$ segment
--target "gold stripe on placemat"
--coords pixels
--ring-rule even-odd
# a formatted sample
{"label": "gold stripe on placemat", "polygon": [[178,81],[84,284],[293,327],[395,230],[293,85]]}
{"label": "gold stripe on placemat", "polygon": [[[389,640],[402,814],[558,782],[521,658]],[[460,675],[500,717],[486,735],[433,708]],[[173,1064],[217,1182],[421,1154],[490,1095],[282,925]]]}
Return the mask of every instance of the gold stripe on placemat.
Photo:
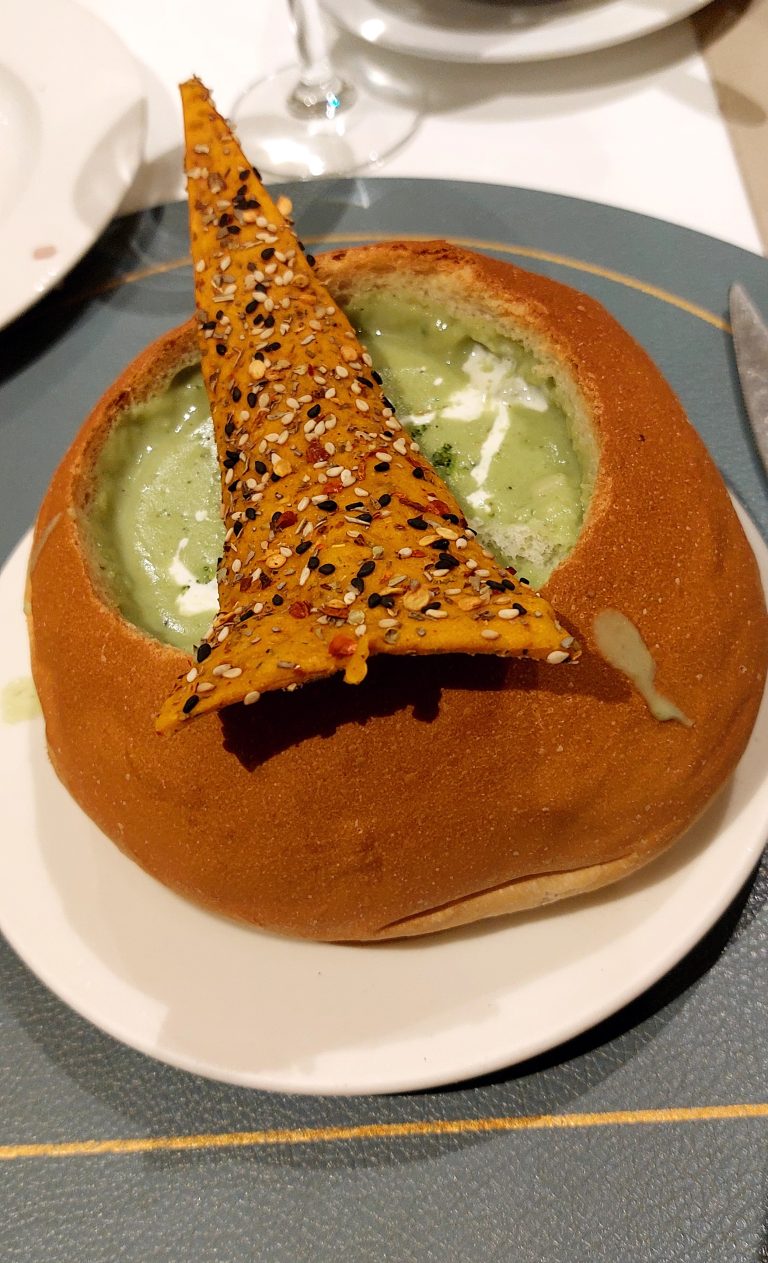
{"label": "gold stripe on placemat", "polygon": [[[703,307],[660,287],[595,263],[535,248],[465,237],[450,236],[445,239],[456,245],[479,250],[485,249],[517,257],[551,263],[569,269],[597,276],[640,292],[673,306],[727,333],[731,332],[730,325],[721,317]],[[185,257],[127,272],[92,290],[84,291],[68,299],[69,303],[91,298],[129,284],[191,265],[191,258]],[[349,233],[338,236],[305,237],[307,245],[338,247],[352,243],[363,244],[396,239],[388,234]],[[397,233],[396,240],[413,241],[425,240],[424,234]]]}
{"label": "gold stripe on placemat", "polygon": [[768,1118],[768,1103],[756,1103],[549,1115],[485,1117],[470,1119],[418,1121],[312,1128],[275,1129],[226,1133],[77,1141],[53,1143],[0,1145],[0,1160],[77,1157],[162,1152],[387,1140],[560,1129],[569,1130],[608,1126],[681,1124]]}

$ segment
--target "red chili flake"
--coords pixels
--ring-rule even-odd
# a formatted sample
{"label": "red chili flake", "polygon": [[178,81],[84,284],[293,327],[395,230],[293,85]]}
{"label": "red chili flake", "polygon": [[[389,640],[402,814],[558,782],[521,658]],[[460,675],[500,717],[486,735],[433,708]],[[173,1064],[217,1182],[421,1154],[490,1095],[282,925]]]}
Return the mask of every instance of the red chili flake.
{"label": "red chili flake", "polygon": [[298,519],[296,511],[290,510],[281,513],[273,526],[273,530],[277,532],[282,530],[289,526],[294,525]]}
{"label": "red chili flake", "polygon": [[299,600],[291,604],[288,608],[288,614],[297,619],[302,619],[307,617],[310,613],[311,607],[308,602]]}
{"label": "red chili flake", "polygon": [[430,510],[439,515],[448,514],[454,512],[449,505],[437,498],[430,498],[429,507]]}
{"label": "red chili flake", "polygon": [[343,633],[337,633],[331,640],[328,647],[330,655],[337,658],[344,658],[353,656],[356,650],[356,640]]}
{"label": "red chili flake", "polygon": [[413,509],[420,513],[423,513],[431,511],[431,506],[427,506],[422,503],[414,501],[403,495],[398,493],[397,497],[400,502],[408,507]]}
{"label": "red chili flake", "polygon": [[312,439],[308,445],[307,450],[307,460],[312,464],[322,461],[328,461],[328,454],[322,444],[316,439]]}

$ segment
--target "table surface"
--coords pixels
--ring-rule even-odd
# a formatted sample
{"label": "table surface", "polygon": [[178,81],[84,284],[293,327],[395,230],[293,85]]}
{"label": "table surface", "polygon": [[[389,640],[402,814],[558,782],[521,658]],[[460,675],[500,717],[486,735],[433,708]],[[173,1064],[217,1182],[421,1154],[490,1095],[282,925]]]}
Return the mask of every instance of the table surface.
{"label": "table surface", "polygon": [[[768,870],[766,863],[693,954],[649,992],[609,1022],[534,1062],[471,1084],[411,1096],[345,1099],[287,1097],[227,1087],[169,1069],[111,1041],[52,997],[5,944],[0,951],[0,1206],[0,1254],[11,1261],[276,1260],[515,1260],[756,1263],[767,1258],[768,972]],[[766,62],[766,3],[728,1],[626,47],[534,65],[460,66],[376,53],[340,35],[343,50],[426,92],[427,107],[415,137],[376,174],[490,182],[589,198],[670,221],[762,254],[768,217],[754,142],[764,135],[768,90],[754,65]],[[285,7],[267,0],[235,0],[227,6],[229,37],[213,36],[209,8],[199,0],[159,4],[144,0],[82,0],[120,34],[143,68],[149,109],[146,160],[122,209],[133,212],[180,197],[180,113],[174,84],[194,72],[206,79],[225,112],[251,80],[291,58],[291,38]],[[56,360],[68,334],[65,322],[30,340],[36,315],[0,339],[0,466],[25,457],[23,489],[3,493],[3,559],[17,534],[16,495],[37,493],[54,439],[22,432],[7,403],[40,364],[51,374],[45,390],[80,399],[76,366]],[[84,312],[92,342],[81,341],[83,364],[91,362],[100,337],[97,309]],[[72,49],[73,73],[87,74],[87,49]],[[126,344],[141,336],[140,321],[126,313]]]}

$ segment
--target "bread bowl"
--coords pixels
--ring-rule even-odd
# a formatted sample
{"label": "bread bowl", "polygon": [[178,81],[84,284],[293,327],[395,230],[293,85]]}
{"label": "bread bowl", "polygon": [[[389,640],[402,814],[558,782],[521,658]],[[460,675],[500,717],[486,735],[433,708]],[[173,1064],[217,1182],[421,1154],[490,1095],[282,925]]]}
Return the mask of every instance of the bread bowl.
{"label": "bread bowl", "polygon": [[[582,644],[582,659],[573,668],[457,656],[377,660],[363,683],[353,688],[336,678],[200,718],[165,738],[153,730],[159,707],[189,659],[121,617],[94,558],[89,522],[94,496],[94,469],[106,438],[131,405],[156,393],[197,357],[193,325],[169,333],[130,365],[94,410],[57,472],[38,516],[29,575],[29,619],[34,677],[43,708],[51,760],[63,783],[100,828],[145,869],[175,890],[219,912],[277,932],[321,939],[367,940],[430,932],[534,906],[614,882],[649,861],[682,834],[726,781],[749,736],[764,682],[767,642],[765,609],[756,566],[719,475],[673,394],[647,356],[596,302],[545,278],[441,243],[393,243],[319,257],[318,273],[343,303],[388,288],[418,305],[427,297],[447,316],[490,323],[502,337],[529,344],[569,395],[578,426],[589,424],[599,456],[581,534],[542,589]],[[599,651],[594,619],[607,610],[619,611],[639,632],[655,663],[657,688],[677,707],[678,717],[660,722],[641,693]]]}

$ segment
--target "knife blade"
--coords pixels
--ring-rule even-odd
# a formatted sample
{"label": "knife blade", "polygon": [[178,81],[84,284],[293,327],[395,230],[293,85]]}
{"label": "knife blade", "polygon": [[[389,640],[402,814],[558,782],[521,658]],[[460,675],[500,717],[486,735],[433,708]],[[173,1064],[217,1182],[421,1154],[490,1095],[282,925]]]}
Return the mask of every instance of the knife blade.
{"label": "knife blade", "polygon": [[729,296],[730,316],[736,360],[741,389],[757,450],[765,470],[768,475],[768,328],[758,309],[742,285],[735,283],[730,287]]}

